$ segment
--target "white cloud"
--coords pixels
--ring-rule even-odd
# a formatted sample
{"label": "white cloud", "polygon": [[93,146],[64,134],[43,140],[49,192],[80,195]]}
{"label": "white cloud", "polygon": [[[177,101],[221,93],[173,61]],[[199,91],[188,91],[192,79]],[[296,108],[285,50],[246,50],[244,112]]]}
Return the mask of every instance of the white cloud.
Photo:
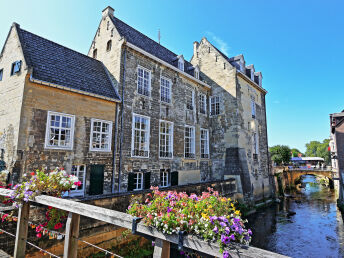
{"label": "white cloud", "polygon": [[212,40],[216,43],[216,45],[220,50],[222,52],[226,55],[228,56],[229,54],[230,47],[228,45],[225,41],[215,35],[214,34],[214,33],[207,31],[206,34],[210,36]]}

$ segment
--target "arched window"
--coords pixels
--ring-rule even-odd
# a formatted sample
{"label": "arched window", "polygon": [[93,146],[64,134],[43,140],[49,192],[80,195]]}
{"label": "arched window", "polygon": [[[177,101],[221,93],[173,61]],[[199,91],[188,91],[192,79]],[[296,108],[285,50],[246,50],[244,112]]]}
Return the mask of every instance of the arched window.
{"label": "arched window", "polygon": [[110,51],[112,46],[112,42],[110,39],[107,43],[107,45],[106,50],[109,51]]}
{"label": "arched window", "polygon": [[93,58],[97,58],[97,49],[94,49],[93,52]]}

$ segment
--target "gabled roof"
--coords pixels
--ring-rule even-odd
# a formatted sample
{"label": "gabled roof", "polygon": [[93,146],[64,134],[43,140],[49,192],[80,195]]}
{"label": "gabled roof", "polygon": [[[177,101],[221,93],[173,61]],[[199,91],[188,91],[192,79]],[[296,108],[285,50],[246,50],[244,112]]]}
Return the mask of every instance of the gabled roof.
{"label": "gabled roof", "polygon": [[115,100],[120,100],[120,97],[115,89],[112,81],[106,70],[105,66],[99,61],[51,41],[24,30],[17,24],[15,24],[18,32],[25,59],[29,68],[32,68],[32,77],[35,79],[54,84],[82,92],[94,94]]}
{"label": "gabled roof", "polygon": [[[140,48],[145,51],[166,62],[174,66],[177,66],[177,61],[179,56],[150,38],[122,21],[116,17],[110,16],[117,30],[121,36],[125,38],[128,42]],[[184,71],[189,74],[193,76],[192,64],[185,60],[184,67]]]}

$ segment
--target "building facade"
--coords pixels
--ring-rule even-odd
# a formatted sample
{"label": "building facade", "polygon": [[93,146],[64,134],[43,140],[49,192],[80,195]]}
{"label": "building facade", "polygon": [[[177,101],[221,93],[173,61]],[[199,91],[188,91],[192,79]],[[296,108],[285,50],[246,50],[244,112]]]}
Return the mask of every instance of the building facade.
{"label": "building facade", "polygon": [[114,149],[114,133],[117,104],[120,100],[111,79],[102,63],[24,30],[15,22],[11,28],[0,56],[0,68],[2,76],[0,82],[0,148],[6,169],[10,171],[10,182],[15,183],[19,181],[23,173],[35,171],[40,168],[49,171],[61,166],[68,172],[78,176],[83,185],[74,191],[70,195],[100,194],[112,192]]}
{"label": "building facade", "polygon": [[91,45],[88,55],[103,62],[116,81],[117,89],[123,100],[120,110],[118,129],[119,140],[116,164],[119,178],[116,180],[119,191],[138,190],[154,185],[167,186],[233,178],[237,183],[237,190],[242,193],[244,198],[260,199],[271,196],[272,190],[269,169],[266,123],[265,96],[266,92],[262,87],[262,76],[260,72],[255,72],[253,65],[246,67],[243,56],[228,58],[204,38],[200,43],[194,42],[194,54],[190,62],[185,61],[183,55],[174,53],[117,18],[112,7],[107,7],[102,14],[102,18]]}
{"label": "building facade", "polygon": [[339,201],[344,205],[344,180],[343,182],[344,174],[344,147],[343,149],[344,143],[344,112],[330,114],[330,125],[331,131],[330,138],[329,147],[331,151],[331,155],[332,171],[336,174],[338,174],[339,180]]}

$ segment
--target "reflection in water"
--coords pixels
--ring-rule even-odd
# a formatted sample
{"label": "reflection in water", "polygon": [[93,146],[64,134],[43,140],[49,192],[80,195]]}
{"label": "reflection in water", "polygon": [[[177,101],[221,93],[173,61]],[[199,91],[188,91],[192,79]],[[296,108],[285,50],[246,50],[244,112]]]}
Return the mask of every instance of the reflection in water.
{"label": "reflection in water", "polygon": [[[268,250],[293,257],[344,257],[344,229],[342,215],[337,209],[336,202],[337,197],[335,191],[317,184],[314,176],[307,176],[302,179],[305,187],[291,194],[296,198],[288,198],[279,204],[258,212],[248,217],[248,226],[253,230],[253,237],[251,245]],[[294,216],[290,216],[289,211],[297,212]]]}

